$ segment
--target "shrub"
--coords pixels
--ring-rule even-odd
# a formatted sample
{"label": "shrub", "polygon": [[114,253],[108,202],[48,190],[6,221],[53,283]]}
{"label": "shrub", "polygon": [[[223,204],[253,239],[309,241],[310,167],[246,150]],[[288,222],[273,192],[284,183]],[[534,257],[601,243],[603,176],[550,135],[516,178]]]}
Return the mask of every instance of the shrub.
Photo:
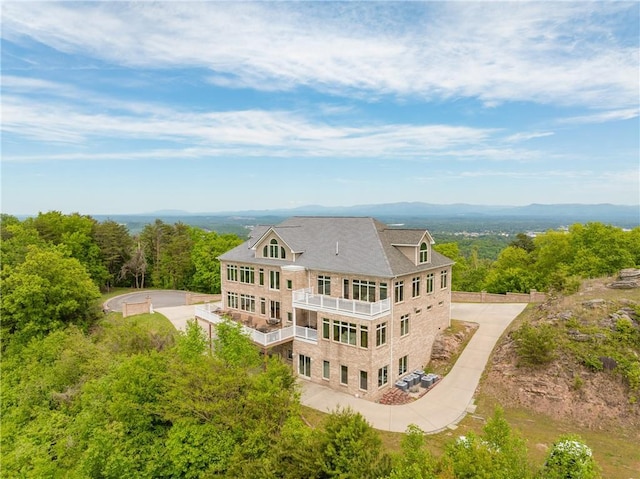
{"label": "shrub", "polygon": [[550,325],[544,324],[536,327],[532,326],[529,322],[525,322],[514,332],[513,336],[516,341],[516,349],[519,359],[519,365],[539,365],[548,363],[553,360],[555,356],[556,340],[556,332]]}
{"label": "shrub", "polygon": [[599,473],[598,467],[592,455],[591,449],[580,439],[574,436],[563,436],[552,447],[548,455],[539,477],[546,479],[593,479],[601,477]]}

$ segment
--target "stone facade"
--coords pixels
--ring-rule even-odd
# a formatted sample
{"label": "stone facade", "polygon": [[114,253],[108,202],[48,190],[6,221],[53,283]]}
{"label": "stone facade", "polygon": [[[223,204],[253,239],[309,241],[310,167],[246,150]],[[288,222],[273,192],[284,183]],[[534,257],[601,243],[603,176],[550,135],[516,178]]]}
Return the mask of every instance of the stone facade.
{"label": "stone facade", "polygon": [[[424,369],[429,360],[433,343],[438,332],[450,325],[451,292],[450,287],[452,261],[439,255],[432,264],[431,242],[428,243],[428,260],[420,262],[419,247],[425,248],[425,232],[416,235],[415,245],[402,244],[397,250],[401,254],[393,258],[394,250],[388,246],[386,252],[405,272],[399,275],[364,274],[360,271],[348,271],[350,244],[345,240],[336,240],[330,259],[335,268],[317,268],[310,264],[311,248],[301,244],[304,237],[298,233],[296,245],[288,244],[284,235],[273,229],[258,239],[221,256],[222,298],[223,310],[246,326],[267,333],[278,328],[292,328],[295,332],[287,342],[264,347],[265,353],[277,354],[290,363],[297,374],[302,378],[371,400],[378,400],[401,377],[415,370]],[[345,268],[334,256],[344,255]]]}

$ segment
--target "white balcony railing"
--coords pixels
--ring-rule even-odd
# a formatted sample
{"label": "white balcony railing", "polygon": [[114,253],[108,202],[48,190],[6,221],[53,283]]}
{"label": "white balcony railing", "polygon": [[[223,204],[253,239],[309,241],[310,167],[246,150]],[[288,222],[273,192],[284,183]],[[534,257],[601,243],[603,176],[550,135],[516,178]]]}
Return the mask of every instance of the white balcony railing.
{"label": "white balcony railing", "polygon": [[[250,327],[243,325],[242,329],[245,334],[250,337],[252,341],[262,346],[269,346],[287,340],[291,339],[295,336],[306,340],[317,341],[317,331],[314,329],[298,326],[295,327],[291,326],[280,328],[266,333]],[[224,322],[226,319],[211,311],[213,305],[201,305],[195,307],[195,316],[210,323],[217,324]]]}
{"label": "white balcony railing", "polygon": [[347,315],[361,318],[374,319],[389,313],[391,305],[389,298],[376,302],[371,302],[355,300],[351,300],[318,294],[314,294],[312,288],[297,290],[293,292],[293,307],[317,311],[332,311]]}

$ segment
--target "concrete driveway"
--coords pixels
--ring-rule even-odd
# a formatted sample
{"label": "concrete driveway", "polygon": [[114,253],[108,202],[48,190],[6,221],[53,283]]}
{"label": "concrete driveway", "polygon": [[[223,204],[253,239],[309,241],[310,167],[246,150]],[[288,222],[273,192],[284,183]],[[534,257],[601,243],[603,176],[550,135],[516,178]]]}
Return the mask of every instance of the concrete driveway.
{"label": "concrete driveway", "polygon": [[323,412],[329,412],[339,407],[348,407],[364,416],[374,428],[387,431],[404,432],[410,424],[415,424],[428,433],[435,433],[459,422],[467,413],[474,411],[473,398],[480,379],[494,346],[506,328],[525,308],[527,304],[486,304],[454,303],[452,307],[452,318],[478,323],[479,327],[452,369],[432,390],[412,403],[394,406],[383,405],[362,399],[301,379],[301,402],[305,405]]}

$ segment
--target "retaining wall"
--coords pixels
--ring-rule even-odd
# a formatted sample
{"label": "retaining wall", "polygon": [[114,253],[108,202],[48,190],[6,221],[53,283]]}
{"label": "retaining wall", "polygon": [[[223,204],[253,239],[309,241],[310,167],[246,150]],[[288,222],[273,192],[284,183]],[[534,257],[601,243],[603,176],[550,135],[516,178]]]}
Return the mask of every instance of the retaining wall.
{"label": "retaining wall", "polygon": [[215,302],[221,300],[221,294],[210,294],[190,293],[186,293],[186,305],[192,305],[202,303]]}
{"label": "retaining wall", "polygon": [[122,303],[122,310],[123,318],[130,316],[141,314],[151,313],[153,312],[151,302],[151,298],[148,296],[145,302],[131,303]]}
{"label": "retaining wall", "polygon": [[503,294],[487,293],[486,291],[478,292],[452,292],[452,302],[465,302],[488,303],[532,303],[545,302],[547,295],[532,289],[529,294],[523,293],[509,293]]}

